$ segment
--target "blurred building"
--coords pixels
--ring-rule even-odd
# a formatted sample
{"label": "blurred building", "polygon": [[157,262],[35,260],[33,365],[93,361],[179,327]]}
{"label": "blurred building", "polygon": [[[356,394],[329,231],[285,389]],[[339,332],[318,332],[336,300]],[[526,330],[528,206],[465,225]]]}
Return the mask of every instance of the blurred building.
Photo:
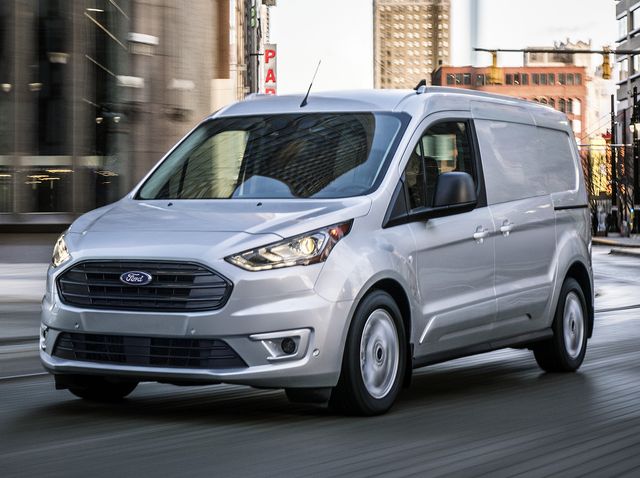
{"label": "blurred building", "polygon": [[257,90],[260,73],[263,3],[275,3],[271,0],[1,0],[0,5],[0,227],[17,226],[35,227],[45,225],[57,228],[68,224],[81,213],[119,199],[198,121],[218,108]]}
{"label": "blurred building", "polygon": [[585,137],[578,138],[585,144],[589,143],[589,137],[599,137],[610,129],[611,95],[615,94],[615,81],[602,78],[602,56],[589,53],[573,54],[562,53],[562,50],[593,50],[591,42],[578,41],[573,42],[568,39],[563,42],[554,42],[554,46],[527,47],[533,49],[547,49],[552,48],[559,51],[551,53],[524,53],[524,64],[531,67],[546,66],[583,66],[586,70],[585,83],[587,90],[587,104],[585,120]]}
{"label": "blurred building", "polygon": [[460,67],[442,66],[433,73],[432,84],[442,86],[457,87],[512,96],[545,104],[566,113],[578,140],[586,135],[585,125],[587,105],[586,68],[577,66],[549,66],[503,67],[498,69],[498,76],[492,85],[490,80],[492,72],[491,67]]}
{"label": "blurred building", "polygon": [[374,0],[374,88],[412,88],[422,79],[429,79],[432,71],[442,64],[448,64],[450,56],[450,0]]}
{"label": "blurred building", "polygon": [[618,108],[619,112],[626,111],[626,124],[629,125],[633,103],[632,93],[634,87],[640,88],[640,1],[636,0],[618,0],[616,6],[616,17],[618,25],[618,37],[616,49],[638,51],[639,55],[617,55],[616,58],[619,69],[619,78],[617,84],[618,88],[617,92]]}
{"label": "blurred building", "polygon": [[637,125],[640,120],[640,112],[636,111],[634,116],[634,88],[640,89],[640,0],[617,0],[616,7],[616,18],[618,25],[618,36],[616,50],[624,50],[638,52],[638,54],[626,55],[616,55],[619,73],[617,96],[617,109],[615,135],[615,143],[630,144],[629,148],[618,148],[615,153],[617,181],[615,199],[620,205],[622,219],[631,222],[633,233],[640,233],[640,129]]}

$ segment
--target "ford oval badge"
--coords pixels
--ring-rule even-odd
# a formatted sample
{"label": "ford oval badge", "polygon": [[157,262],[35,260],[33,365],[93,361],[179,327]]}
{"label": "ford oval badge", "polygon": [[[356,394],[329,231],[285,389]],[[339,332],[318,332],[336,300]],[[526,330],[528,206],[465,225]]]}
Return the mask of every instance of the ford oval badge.
{"label": "ford oval badge", "polygon": [[120,275],[120,281],[125,284],[130,285],[136,285],[141,286],[148,285],[152,280],[152,276],[146,272],[136,271],[129,271]]}

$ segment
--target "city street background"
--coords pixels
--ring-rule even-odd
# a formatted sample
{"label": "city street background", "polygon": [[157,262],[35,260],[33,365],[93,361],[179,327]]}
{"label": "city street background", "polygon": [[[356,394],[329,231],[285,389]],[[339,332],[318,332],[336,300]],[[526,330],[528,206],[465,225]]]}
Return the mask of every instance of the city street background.
{"label": "city street background", "polygon": [[[640,101],[640,0],[347,0],[0,0],[0,478],[94,476],[407,476],[597,476],[640,477]],[[339,417],[323,407],[290,404],[283,391],[226,385],[182,387],[153,383],[143,383],[123,403],[91,404],[54,388],[53,378],[40,366],[37,341],[45,276],[55,240],[79,215],[122,198],[199,119],[255,93],[282,94],[307,91],[318,60],[322,60],[309,100],[322,90],[357,88],[412,88],[418,83],[507,95],[550,106],[566,114],[580,152],[594,225],[595,330],[582,367],[574,374],[543,374],[528,350],[506,349],[415,370],[413,382],[387,415],[370,418]],[[474,48],[519,50],[515,52],[474,52]]]}

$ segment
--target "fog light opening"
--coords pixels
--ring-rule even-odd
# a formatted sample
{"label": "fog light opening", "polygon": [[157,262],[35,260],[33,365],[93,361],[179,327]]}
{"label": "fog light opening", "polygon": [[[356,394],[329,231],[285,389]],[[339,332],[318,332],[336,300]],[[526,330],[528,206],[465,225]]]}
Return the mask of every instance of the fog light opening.
{"label": "fog light opening", "polygon": [[284,353],[288,355],[294,354],[296,351],[296,343],[292,338],[288,337],[281,340],[281,348]]}
{"label": "fog light opening", "polygon": [[40,346],[41,350],[46,350],[46,341],[48,333],[49,327],[47,326],[42,325],[40,331]]}

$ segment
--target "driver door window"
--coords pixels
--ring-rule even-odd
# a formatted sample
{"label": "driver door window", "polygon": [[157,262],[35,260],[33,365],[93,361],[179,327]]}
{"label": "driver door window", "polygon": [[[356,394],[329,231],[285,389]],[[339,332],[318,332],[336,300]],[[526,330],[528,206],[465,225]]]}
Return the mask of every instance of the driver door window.
{"label": "driver door window", "polygon": [[432,207],[437,179],[440,174],[452,171],[457,171],[469,173],[477,183],[471,152],[467,123],[460,121],[452,121],[450,122],[442,122],[432,126],[422,135],[411,155],[405,171],[405,181],[408,192],[410,210]]}

